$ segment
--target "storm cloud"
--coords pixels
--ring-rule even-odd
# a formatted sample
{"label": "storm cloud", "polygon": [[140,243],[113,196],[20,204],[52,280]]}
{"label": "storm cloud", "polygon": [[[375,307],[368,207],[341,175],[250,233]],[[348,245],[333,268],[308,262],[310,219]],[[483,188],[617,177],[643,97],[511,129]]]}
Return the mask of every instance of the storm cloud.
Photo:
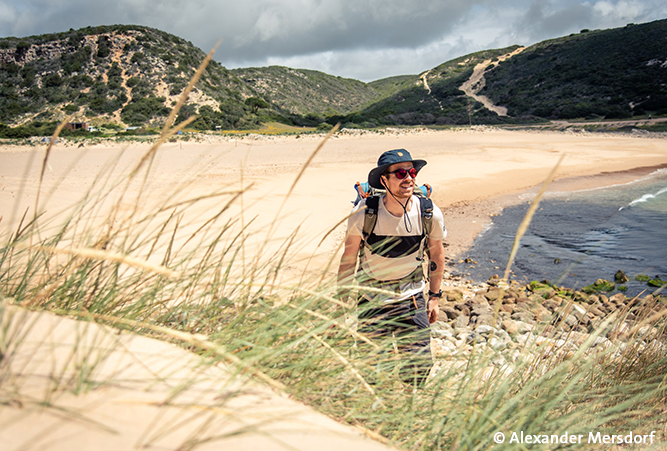
{"label": "storm cloud", "polygon": [[395,75],[420,73],[450,59],[475,51],[517,44],[529,45],[539,41],[589,29],[619,27],[631,22],[642,23],[667,17],[667,6],[663,0],[443,0],[247,0],[243,2],[226,0],[203,0],[188,2],[169,0],[0,0],[0,35],[21,37],[80,28],[91,25],[132,24],[154,27],[186,39],[206,51],[222,40],[215,59],[228,68],[273,65],[314,69],[336,75],[368,81]]}

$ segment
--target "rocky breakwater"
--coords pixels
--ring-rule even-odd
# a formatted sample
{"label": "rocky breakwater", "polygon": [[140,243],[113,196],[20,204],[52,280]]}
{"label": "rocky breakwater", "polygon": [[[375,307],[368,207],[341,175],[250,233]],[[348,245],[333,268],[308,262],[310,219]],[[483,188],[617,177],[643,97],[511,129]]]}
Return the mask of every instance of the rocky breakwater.
{"label": "rocky breakwater", "polygon": [[630,342],[644,346],[651,342],[665,340],[662,321],[667,315],[667,300],[664,296],[648,294],[642,297],[628,297],[621,293],[608,296],[601,293],[592,294],[552,285],[546,282],[523,285],[513,282],[507,286],[495,276],[486,283],[476,285],[462,280],[446,280],[443,284],[443,297],[440,302],[440,314],[437,322],[432,325],[432,347],[436,362],[434,371],[441,371],[469,364],[471,356],[484,354],[490,357],[482,369],[491,374],[492,370],[510,371],[520,362],[537,357],[569,359],[586,343],[586,352],[611,349],[620,354]]}

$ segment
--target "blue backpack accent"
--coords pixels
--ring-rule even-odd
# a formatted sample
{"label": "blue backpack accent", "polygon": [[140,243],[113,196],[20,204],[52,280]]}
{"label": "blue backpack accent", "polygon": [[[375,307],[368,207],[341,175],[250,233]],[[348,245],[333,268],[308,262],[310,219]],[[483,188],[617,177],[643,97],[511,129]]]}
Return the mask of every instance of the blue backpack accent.
{"label": "blue backpack accent", "polygon": [[[357,195],[356,199],[352,203],[356,206],[361,199],[377,195],[383,195],[387,191],[369,187],[371,186],[366,182],[362,183],[358,182],[354,184]],[[426,198],[430,198],[433,191],[432,187],[428,184],[425,184],[415,189],[415,194],[419,196],[418,190],[422,192],[420,197]]]}

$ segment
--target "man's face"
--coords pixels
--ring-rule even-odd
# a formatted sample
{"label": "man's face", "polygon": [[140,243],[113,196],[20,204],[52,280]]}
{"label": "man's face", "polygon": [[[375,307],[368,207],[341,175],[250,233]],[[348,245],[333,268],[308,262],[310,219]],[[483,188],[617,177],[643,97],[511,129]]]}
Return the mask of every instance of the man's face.
{"label": "man's face", "polygon": [[390,166],[387,172],[382,177],[392,194],[400,199],[407,199],[412,195],[415,184],[415,181],[408,173],[404,179],[398,179],[394,171],[401,169],[409,170],[414,167],[412,162],[401,162]]}

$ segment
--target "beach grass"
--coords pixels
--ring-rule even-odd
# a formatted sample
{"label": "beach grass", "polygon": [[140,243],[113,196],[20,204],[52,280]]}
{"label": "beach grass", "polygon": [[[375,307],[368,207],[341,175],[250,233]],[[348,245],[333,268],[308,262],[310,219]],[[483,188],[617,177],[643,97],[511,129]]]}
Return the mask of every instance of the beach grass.
{"label": "beach grass", "polygon": [[[293,283],[278,277],[291,260],[299,230],[287,231],[288,238],[277,244],[273,228],[259,237],[242,218],[230,214],[230,207],[243,201],[244,189],[229,188],[194,198],[181,198],[182,184],[167,189],[156,204],[146,195],[151,175],[151,162],[160,145],[179,129],[166,125],[158,142],[131,169],[117,178],[101,172],[80,202],[56,217],[47,217],[48,196],[42,196],[13,229],[2,233],[0,248],[0,404],[10,409],[26,409],[25,387],[15,384],[22,369],[17,357],[32,326],[31,317],[20,312],[45,311],[173,342],[199,355],[210,364],[224,361],[240,379],[249,377],[284,392],[339,421],[353,425],[372,438],[402,449],[524,449],[532,444],[512,440],[522,434],[550,441],[543,449],[571,446],[580,449],[597,449],[604,445],[589,442],[589,434],[619,435],[660,433],[652,443],[656,447],[664,440],[667,362],[663,317],[640,318],[652,327],[637,328],[624,344],[599,341],[624,325],[623,311],[611,317],[582,342],[562,341],[555,347],[532,335],[519,350],[495,350],[488,347],[473,348],[473,353],[439,359],[426,386],[417,388],[397,377],[406,361],[395,349],[395,340],[368,337],[356,332],[356,305],[335,297],[335,280],[325,272]],[[95,343],[81,342],[78,356],[53,367],[49,385],[30,406],[57,410],[60,393],[89,393],[105,385],[96,372],[107,356]],[[564,436],[584,437],[575,446],[552,441]],[[185,449],[197,449],[196,435]],[[550,335],[560,332],[558,322]],[[201,205],[208,214],[201,218]],[[208,208],[213,199],[217,208]]]}

